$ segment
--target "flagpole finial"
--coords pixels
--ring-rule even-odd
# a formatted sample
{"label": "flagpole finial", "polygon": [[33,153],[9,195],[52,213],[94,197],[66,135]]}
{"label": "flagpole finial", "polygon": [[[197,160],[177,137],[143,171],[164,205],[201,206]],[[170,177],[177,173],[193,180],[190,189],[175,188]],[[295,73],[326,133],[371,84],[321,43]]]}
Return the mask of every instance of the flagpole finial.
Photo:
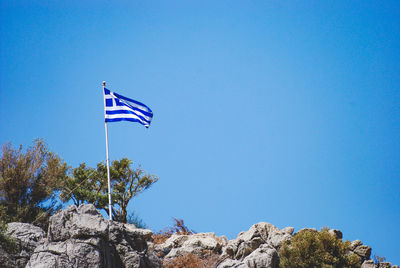
{"label": "flagpole finial", "polygon": [[103,86],[105,87],[106,86],[106,82],[104,80],[103,82]]}

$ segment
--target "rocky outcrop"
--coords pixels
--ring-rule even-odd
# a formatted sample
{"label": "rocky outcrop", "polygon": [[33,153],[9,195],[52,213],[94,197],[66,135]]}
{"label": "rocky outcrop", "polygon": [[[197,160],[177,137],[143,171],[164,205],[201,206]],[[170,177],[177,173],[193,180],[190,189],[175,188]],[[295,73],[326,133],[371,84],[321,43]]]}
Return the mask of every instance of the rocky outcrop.
{"label": "rocky outcrop", "polygon": [[93,205],[83,205],[78,207],[74,206],[70,206],[69,208],[54,215],[50,219],[47,240],[35,249],[26,267],[32,268],[37,267],[124,267],[147,268],[160,267],[160,260],[150,250],[148,252],[147,241],[151,239],[152,232],[148,230],[137,229],[134,225],[115,222],[106,220],[102,216]]}
{"label": "rocky outcrop", "polygon": [[7,224],[7,234],[17,242],[18,253],[14,254],[7,253],[5,250],[0,248],[0,267],[25,267],[36,247],[45,240],[46,233],[40,228],[31,224],[25,223],[13,222]]}
{"label": "rocky outcrop", "polygon": [[186,235],[174,234],[169,238],[162,244],[157,245],[153,245],[154,250],[158,255],[163,257],[166,259],[170,259],[185,255],[190,253],[202,256],[212,253],[215,254],[222,254],[222,248],[226,246],[229,240],[225,237],[219,237],[212,233],[199,233],[197,234]]}
{"label": "rocky outcrop", "polygon": [[279,262],[278,251],[283,242],[291,238],[294,228],[290,227],[280,229],[269,223],[262,222],[254,225],[247,231],[240,233],[237,238],[230,241],[224,250],[222,258],[226,259],[217,268],[240,267],[247,267],[251,268],[268,267],[274,268],[279,266]]}
{"label": "rocky outcrop", "polygon": [[388,262],[381,262],[378,264],[373,264],[375,263],[371,260],[368,260],[364,261],[361,267],[362,268],[399,268],[399,266],[397,265],[393,265],[392,267],[392,264]]}
{"label": "rocky outcrop", "polygon": [[350,246],[350,250],[352,253],[357,255],[363,259],[361,260],[368,260],[370,257],[372,249],[368,246],[363,244],[360,240],[354,240],[356,241],[352,241]]}
{"label": "rocky outcrop", "polygon": [[[18,223],[8,223],[8,234],[18,242],[18,254],[9,254],[0,247],[0,268],[23,267],[33,268],[60,267],[122,267],[145,268],[161,268],[162,264],[169,265],[175,261],[191,258],[192,261],[200,261],[204,267],[231,268],[279,268],[279,250],[284,242],[291,239],[294,231],[294,227],[280,229],[269,223],[262,222],[251,226],[249,230],[240,233],[236,238],[229,241],[225,236],[217,237],[214,233],[182,234],[173,234],[162,239],[153,241],[153,234],[151,230],[139,229],[131,224],[125,224],[107,220],[101,215],[93,205],[83,205],[78,207],[71,206],[64,210],[57,213],[50,218],[47,234],[40,228],[30,224]],[[371,247],[364,245],[359,239],[351,242],[348,254],[356,254],[362,262],[362,268],[399,268],[386,262],[376,265],[370,259]],[[343,236],[340,230],[330,229],[328,233],[340,240]],[[315,229],[307,228],[299,231],[319,232]]]}

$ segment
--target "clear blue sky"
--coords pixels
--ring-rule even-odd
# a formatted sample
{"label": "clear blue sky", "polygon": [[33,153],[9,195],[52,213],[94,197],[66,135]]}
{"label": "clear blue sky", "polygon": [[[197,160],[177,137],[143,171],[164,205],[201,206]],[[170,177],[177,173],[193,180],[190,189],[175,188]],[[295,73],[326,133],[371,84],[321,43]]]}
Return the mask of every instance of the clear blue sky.
{"label": "clear blue sky", "polygon": [[199,232],[214,232],[232,239],[240,232],[261,221],[269,222],[280,228],[292,225],[297,230],[306,227],[329,227],[343,230],[345,240],[359,239],[373,247],[373,254],[384,256],[391,262],[400,264],[400,5],[397,1],[30,1],[0,0],[0,17],[0,142],[30,145],[35,138],[41,138],[73,168],[83,161],[92,166],[105,159],[105,143],[102,86],[103,79],[110,90],[145,103],[154,111],[154,118],[149,130],[139,124],[124,122],[109,124],[110,159],[128,157],[161,180],[135,200],[130,206],[154,232],[172,224],[171,217],[183,218],[189,227]]}

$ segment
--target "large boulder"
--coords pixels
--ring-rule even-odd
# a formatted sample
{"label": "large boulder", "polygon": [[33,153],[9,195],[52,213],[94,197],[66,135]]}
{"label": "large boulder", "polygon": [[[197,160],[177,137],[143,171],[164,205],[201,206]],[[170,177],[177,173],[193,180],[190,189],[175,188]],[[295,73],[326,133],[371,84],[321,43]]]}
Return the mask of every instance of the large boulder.
{"label": "large boulder", "polygon": [[277,250],[274,248],[265,244],[263,244],[242,260],[225,259],[222,263],[217,266],[217,268],[279,268],[279,258]]}
{"label": "large boulder", "polygon": [[37,246],[44,241],[46,235],[44,231],[39,227],[26,223],[13,222],[7,224],[7,234],[16,241],[18,246],[17,253],[13,254],[10,254],[1,249],[0,256],[0,267],[25,267],[30,257],[34,251]]}
{"label": "large boulder", "polygon": [[213,253],[215,254],[219,254],[222,252],[222,248],[227,245],[228,241],[226,237],[219,237],[212,233],[197,233],[199,234],[184,235],[178,234],[174,234],[170,237],[162,244],[158,245],[154,245],[154,248],[159,255],[163,256],[167,259],[175,258],[181,256],[191,253],[201,256]]}
{"label": "large boulder", "polygon": [[46,233],[39,227],[26,223],[13,222],[7,224],[7,234],[11,237],[16,239],[18,243],[22,250],[25,250],[29,252],[33,252],[37,245],[43,241],[46,237]]}
{"label": "large boulder", "polygon": [[50,217],[47,241],[36,248],[27,265],[28,268],[49,267],[117,267],[150,268],[161,266],[161,261],[147,248],[147,241],[151,240],[152,234],[150,230],[137,229],[133,224],[125,224],[107,220],[103,217],[93,205],[70,206],[65,210],[61,211]]}
{"label": "large boulder", "polygon": [[357,255],[363,259],[361,260],[369,260],[371,253],[372,249],[368,246],[363,244],[360,240],[354,240],[356,241],[352,241],[349,248],[351,252],[352,253]]}
{"label": "large boulder", "polygon": [[[115,258],[110,258],[111,252],[110,247],[98,238],[81,239],[77,240],[72,238],[61,242],[48,242],[38,247],[35,251],[26,267],[89,267],[118,267],[118,261],[115,261]],[[114,255],[116,255],[114,251]]]}
{"label": "large boulder", "polygon": [[363,262],[361,266],[361,268],[375,268],[375,264],[374,264],[373,260],[367,260]]}
{"label": "large boulder", "polygon": [[294,227],[287,227],[283,229],[280,229],[269,223],[263,222],[254,225],[247,231],[241,232],[236,239],[230,240],[225,248],[221,258],[223,260],[218,266],[218,268],[275,268],[279,267],[279,260],[278,251],[284,241],[289,240],[294,230]]}
{"label": "large boulder", "polygon": [[277,250],[274,248],[265,244],[264,244],[258,248],[249,255],[248,256],[244,258],[243,262],[246,263],[249,268],[262,268],[266,267],[271,268],[278,268],[279,266],[279,258]]}
{"label": "large boulder", "polygon": [[51,242],[64,241],[71,238],[78,238],[99,237],[108,238],[108,222],[98,211],[92,204],[87,205],[82,205],[78,207],[74,206],[70,206],[66,209],[61,211],[50,217],[48,232],[48,240]]}
{"label": "large boulder", "polygon": [[231,258],[238,260],[243,260],[247,256],[257,249],[260,245],[265,244],[272,248],[279,249],[283,242],[291,238],[291,234],[293,233],[294,229],[293,227],[287,227],[283,229],[280,229],[269,223],[262,222],[254,225],[247,231],[240,233],[236,239],[230,241],[225,249],[225,253]]}
{"label": "large boulder", "polygon": [[230,259],[225,259],[224,261],[217,266],[217,268],[250,268],[242,261]]}

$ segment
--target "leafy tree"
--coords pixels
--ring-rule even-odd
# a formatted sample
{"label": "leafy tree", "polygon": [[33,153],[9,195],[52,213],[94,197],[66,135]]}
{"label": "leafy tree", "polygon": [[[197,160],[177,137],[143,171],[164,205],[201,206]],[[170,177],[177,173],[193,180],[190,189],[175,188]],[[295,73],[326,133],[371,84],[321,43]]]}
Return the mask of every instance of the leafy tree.
{"label": "leafy tree", "polygon": [[78,206],[86,202],[94,204],[98,208],[107,208],[108,200],[107,195],[104,195],[104,190],[107,186],[107,179],[102,178],[104,177],[101,171],[88,167],[87,167],[85,163],[81,163],[79,167],[75,168],[72,172],[72,176],[65,181],[60,194],[60,199],[65,202],[72,200],[75,205]]}
{"label": "leafy tree", "polygon": [[313,230],[304,230],[297,233],[293,236],[291,240],[285,242],[282,246],[279,253],[280,257],[280,268],[307,268],[311,267],[334,268],[359,268],[362,261],[360,257],[354,254],[349,254],[350,241],[346,241],[344,242],[328,232],[329,228],[323,228],[320,232]]}
{"label": "leafy tree", "polygon": [[[111,194],[113,219],[127,224],[128,217],[127,207],[132,198],[133,198],[147,189],[153,184],[158,181],[158,177],[153,175],[146,174],[141,168],[132,169],[131,165],[132,161],[126,158],[113,161],[110,167]],[[90,168],[83,164],[73,170],[73,176],[67,180],[60,196],[65,201],[72,199],[75,204],[79,205],[85,202],[92,203],[99,209],[104,209],[108,214],[108,195],[107,168],[104,163],[98,163],[96,169]]]}
{"label": "leafy tree", "polygon": [[49,151],[43,140],[39,139],[34,141],[34,145],[30,147],[24,153],[22,145],[17,149],[12,148],[10,143],[2,145],[2,153],[0,161],[0,220],[5,223],[15,221],[42,224],[46,224],[48,217],[57,209],[55,197],[58,190],[62,182],[67,176],[68,167],[57,155]]}

